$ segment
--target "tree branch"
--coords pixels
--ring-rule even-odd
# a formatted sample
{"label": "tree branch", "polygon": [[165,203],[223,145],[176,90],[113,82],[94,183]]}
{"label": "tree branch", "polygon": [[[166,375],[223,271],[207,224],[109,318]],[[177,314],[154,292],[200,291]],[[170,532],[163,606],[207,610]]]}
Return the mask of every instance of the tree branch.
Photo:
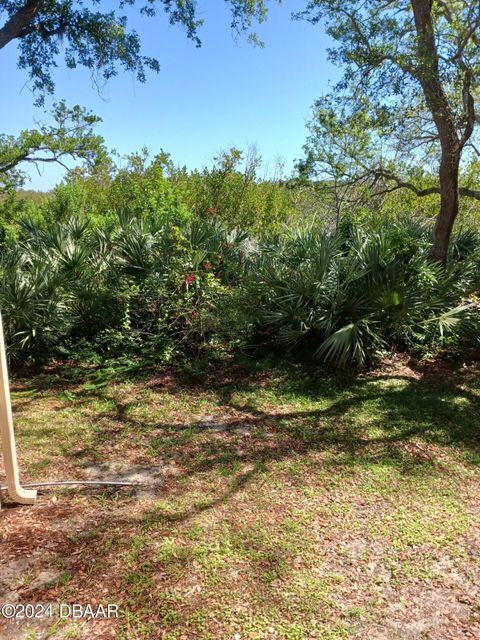
{"label": "tree branch", "polygon": [[43,3],[43,0],[28,0],[24,6],[22,7],[11,16],[0,30],[0,50],[15,38],[21,37],[29,32],[30,25],[42,7]]}
{"label": "tree branch", "polygon": [[472,71],[461,59],[459,63],[464,72],[464,78],[462,90],[462,95],[464,107],[465,118],[466,122],[464,131],[460,141],[460,148],[462,149],[471,137],[476,123],[475,102],[471,91],[472,81]]}
{"label": "tree branch", "polygon": [[473,198],[477,200],[480,200],[480,190],[471,189],[466,187],[459,187],[459,194],[465,196]]}
{"label": "tree branch", "polygon": [[[424,197],[441,193],[440,187],[430,187],[423,189],[418,188],[415,184],[400,178],[393,173],[380,168],[371,174],[378,180],[379,177],[395,182],[395,185],[382,193],[388,193],[398,189],[405,188],[413,192],[419,197]],[[459,187],[459,193],[460,195],[480,200],[480,190],[468,188],[469,187]]]}

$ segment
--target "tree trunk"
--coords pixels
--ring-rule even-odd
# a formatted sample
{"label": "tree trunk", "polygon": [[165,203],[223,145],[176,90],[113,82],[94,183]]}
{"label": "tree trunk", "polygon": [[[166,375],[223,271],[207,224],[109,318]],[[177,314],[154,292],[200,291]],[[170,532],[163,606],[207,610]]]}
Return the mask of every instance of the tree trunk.
{"label": "tree trunk", "polygon": [[[471,133],[464,140],[459,138],[456,128],[454,111],[449,102],[446,90],[441,77],[433,17],[433,0],[411,0],[418,40],[417,45],[418,63],[416,77],[420,83],[429,109],[436,126],[441,146],[440,183],[441,206],[434,229],[432,256],[446,267],[449,242],[454,222],[459,211],[459,193],[458,184],[460,160],[463,146]],[[471,98],[469,91],[471,79],[468,75],[466,87],[468,95],[463,97]]]}
{"label": "tree trunk", "polygon": [[459,210],[459,199],[458,184],[460,157],[460,153],[454,150],[456,145],[454,144],[448,149],[443,150],[440,168],[440,188],[441,200],[440,211],[437,217],[434,229],[434,241],[432,253],[433,257],[446,267],[447,261],[448,249],[453,226]]}

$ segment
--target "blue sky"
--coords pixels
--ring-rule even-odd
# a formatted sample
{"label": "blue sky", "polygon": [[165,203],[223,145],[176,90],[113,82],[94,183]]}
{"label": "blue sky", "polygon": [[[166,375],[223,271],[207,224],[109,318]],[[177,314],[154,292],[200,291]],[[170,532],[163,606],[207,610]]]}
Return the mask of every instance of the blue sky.
{"label": "blue sky", "polygon": [[[291,20],[291,12],[303,8],[305,0],[288,0],[280,7],[272,4],[268,21],[258,27],[257,32],[265,43],[265,49],[254,47],[245,40],[235,40],[229,28],[229,13],[224,1],[205,0],[199,4],[205,23],[201,30],[202,48],[196,48],[179,27],[172,27],[163,19],[134,18],[132,24],[142,36],[144,53],[157,57],[162,67],[159,74],[149,74],[146,85],[139,83],[129,74],[121,74],[108,83],[100,97],[92,83],[89,72],[83,69],[67,70],[60,65],[55,75],[57,99],[64,98],[69,105],[82,104],[104,119],[97,131],[105,138],[107,146],[125,154],[147,147],[154,153],[161,148],[170,153],[175,163],[198,169],[209,163],[218,151],[232,146],[245,147],[254,144],[270,167],[279,156],[284,160],[287,172],[291,170],[294,159],[300,156],[306,133],[305,124],[309,117],[311,105],[338,77],[338,72],[326,59],[326,49],[329,43],[320,26]],[[26,85],[26,74],[16,68],[16,46],[12,44],[0,52],[5,91],[0,107],[2,132],[11,133],[33,126],[35,119],[46,119],[43,111],[34,107],[32,95]],[[26,188],[49,189],[63,176],[63,170],[48,166],[40,176],[32,169],[32,180]]]}

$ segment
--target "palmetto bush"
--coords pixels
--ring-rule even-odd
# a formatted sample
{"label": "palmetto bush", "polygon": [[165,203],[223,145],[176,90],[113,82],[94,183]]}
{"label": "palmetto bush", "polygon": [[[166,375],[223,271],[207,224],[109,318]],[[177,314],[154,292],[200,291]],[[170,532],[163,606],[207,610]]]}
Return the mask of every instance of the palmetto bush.
{"label": "palmetto bush", "polygon": [[43,261],[40,257],[24,252],[19,248],[2,257],[0,264],[0,297],[7,343],[10,348],[10,355],[18,359],[24,354],[32,355],[37,359],[56,344],[60,336],[67,332],[70,325],[68,298],[64,293],[62,287],[63,276],[58,269]]}
{"label": "palmetto bush", "polygon": [[341,366],[353,363],[360,366],[372,360],[383,351],[394,348],[427,350],[438,347],[442,341],[456,339],[464,332],[474,334],[479,325],[478,310],[468,299],[479,287],[478,275],[480,262],[479,241],[475,234],[465,234],[454,239],[449,269],[445,272],[441,266],[430,259],[430,230],[412,221],[388,226],[373,233],[350,224],[331,234],[316,228],[294,233],[262,247],[250,267],[249,283],[252,308],[258,309],[254,322],[258,332],[291,349],[307,349],[317,357]]}
{"label": "palmetto bush", "polygon": [[64,350],[82,341],[101,351],[124,352],[134,348],[152,350],[169,340],[190,346],[203,341],[216,330],[220,320],[216,304],[228,295],[236,273],[240,273],[245,259],[245,234],[229,232],[213,221],[188,221],[177,227],[152,216],[143,217],[121,214],[115,227],[95,228],[88,221],[74,217],[42,227],[32,221],[23,223],[18,243],[4,246],[0,258],[0,301],[11,359],[32,358],[39,360],[53,356],[60,347]]}
{"label": "palmetto bush", "polygon": [[33,222],[24,222],[17,242],[3,245],[0,257],[0,300],[11,358],[43,360],[61,353],[76,354],[76,345],[85,344],[92,352],[114,356],[136,353],[158,356],[168,350],[196,351],[218,340],[239,341],[250,325],[258,334],[291,349],[307,349],[316,356],[342,366],[351,362],[361,365],[374,359],[380,352],[391,348],[432,350],[465,334],[476,339],[479,329],[478,308],[470,304],[480,289],[480,244],[476,233],[464,231],[453,239],[448,271],[430,260],[430,230],[409,221],[371,230],[346,222],[333,234],[314,228],[274,237],[262,246],[239,231],[228,231],[215,219],[188,220],[176,225],[162,217],[121,213],[116,224],[99,227],[77,217],[42,226]]}
{"label": "palmetto bush", "polygon": [[105,279],[107,259],[103,253],[99,235],[85,223],[73,217],[64,224],[54,224],[45,230],[32,222],[23,223],[21,238],[17,244],[4,247],[0,260],[0,304],[4,318],[10,356],[14,359],[32,356],[37,360],[48,357],[63,338],[75,331],[77,325],[92,328],[95,316],[112,321],[113,297]]}

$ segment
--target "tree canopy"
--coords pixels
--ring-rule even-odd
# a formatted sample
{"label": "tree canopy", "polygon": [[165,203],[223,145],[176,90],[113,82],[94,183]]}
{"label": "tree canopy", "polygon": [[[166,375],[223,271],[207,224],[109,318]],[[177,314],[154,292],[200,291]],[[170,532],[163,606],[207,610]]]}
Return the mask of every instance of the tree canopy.
{"label": "tree canopy", "polygon": [[[0,0],[0,49],[16,41],[19,50],[18,67],[28,72],[38,105],[43,104],[46,94],[53,94],[55,89],[53,72],[61,58],[70,69],[82,66],[90,70],[95,81],[107,81],[121,70],[133,72],[139,81],[145,82],[147,70],[159,71],[159,60],[142,54],[140,34],[128,27],[128,12],[136,8],[143,16],[154,18],[160,13],[166,14],[171,25],[182,25],[187,35],[199,47],[201,43],[198,32],[203,21],[198,17],[199,9],[195,0],[119,0],[107,10],[99,0],[92,0],[91,7],[81,0],[26,0],[6,1]],[[1,134],[0,139],[0,190],[23,185],[26,176],[18,167],[20,163],[61,162],[66,155],[90,162],[99,157],[103,139],[93,134],[92,127],[99,120],[77,106],[70,110],[62,103],[55,107],[54,117],[58,128],[42,126],[39,130],[22,131],[19,136]],[[247,32],[255,21],[263,21],[267,15],[265,0],[227,0],[231,10],[231,28],[240,32]],[[255,34],[251,32],[250,37],[255,40]]]}
{"label": "tree canopy", "polygon": [[37,166],[42,163],[56,163],[65,166],[64,162],[69,158],[80,159],[91,167],[99,163],[107,157],[103,143],[103,138],[93,132],[93,127],[100,121],[98,117],[89,113],[78,105],[69,109],[64,102],[59,102],[53,109],[53,123],[49,125],[40,124],[37,129],[22,130],[18,136],[0,134],[0,191],[5,191],[22,186],[25,181],[25,173],[18,167],[23,163],[29,163]]}
{"label": "tree canopy", "polygon": [[[198,47],[201,43],[198,32],[201,22],[196,0],[120,0],[107,10],[99,0],[93,0],[90,7],[81,0],[15,0],[0,2],[0,50],[11,42],[17,41],[19,49],[19,67],[28,72],[40,103],[45,93],[54,92],[54,80],[52,71],[62,56],[69,69],[83,66],[91,70],[97,78],[107,80],[117,74],[119,69],[135,73],[138,81],[145,82],[147,70],[159,71],[159,63],[157,59],[142,54],[140,34],[128,27],[128,11],[136,7],[143,16],[153,18],[160,13],[165,13],[171,25],[178,24],[185,29],[187,35]],[[262,21],[266,16],[266,5],[264,0],[228,0],[231,10],[231,27],[239,31],[247,31],[255,21]]]}
{"label": "tree canopy", "polygon": [[[451,231],[458,210],[458,194],[480,198],[480,190],[469,184],[458,186],[460,165],[469,165],[478,176],[479,147],[476,142],[479,117],[476,111],[480,72],[480,3],[469,0],[380,0],[371,4],[360,0],[312,0],[299,16],[315,23],[322,21],[336,44],[329,52],[330,60],[344,69],[344,75],[331,94],[317,101],[311,126],[304,169],[356,183],[382,184],[384,189],[409,188],[421,196],[439,192],[442,206],[436,223],[434,256],[444,262]],[[425,187],[425,178],[437,173],[437,179]]]}

